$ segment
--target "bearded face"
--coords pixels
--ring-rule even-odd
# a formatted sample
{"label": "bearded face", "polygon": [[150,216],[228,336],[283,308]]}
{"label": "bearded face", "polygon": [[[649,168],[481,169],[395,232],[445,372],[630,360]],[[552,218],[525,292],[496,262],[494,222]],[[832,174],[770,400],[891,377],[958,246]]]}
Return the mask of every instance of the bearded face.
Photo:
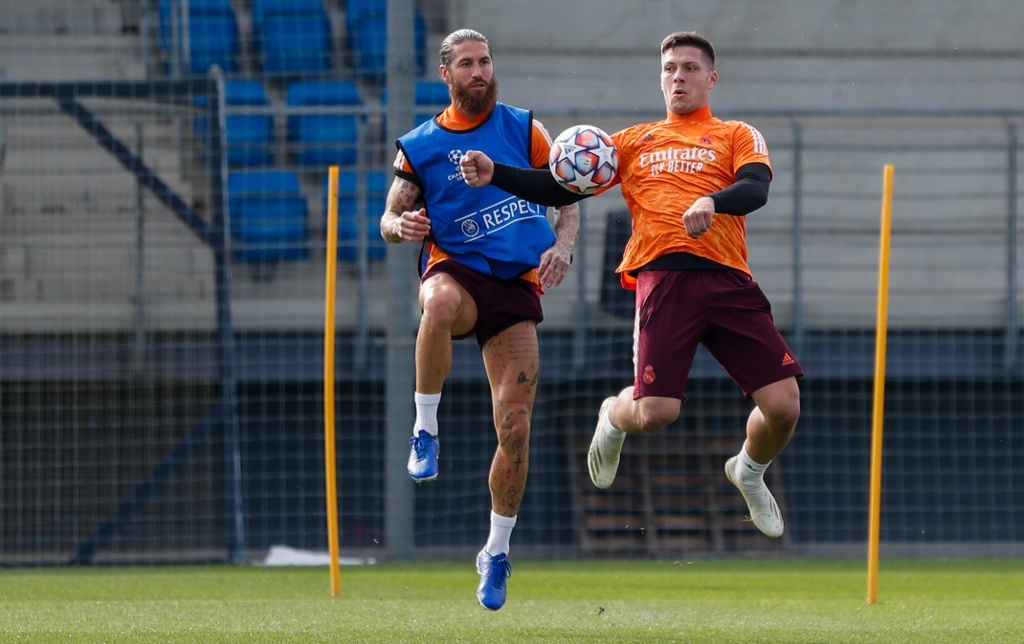
{"label": "bearded face", "polygon": [[489,81],[478,78],[465,81],[453,78],[450,87],[453,103],[460,112],[469,115],[479,115],[493,110],[497,100],[498,86],[497,78],[493,76]]}
{"label": "bearded face", "polygon": [[453,106],[461,113],[471,118],[476,118],[493,110],[497,100],[498,86],[489,45],[484,41],[469,39],[454,46],[450,57],[445,57],[444,62],[439,68],[439,74],[449,87]]}

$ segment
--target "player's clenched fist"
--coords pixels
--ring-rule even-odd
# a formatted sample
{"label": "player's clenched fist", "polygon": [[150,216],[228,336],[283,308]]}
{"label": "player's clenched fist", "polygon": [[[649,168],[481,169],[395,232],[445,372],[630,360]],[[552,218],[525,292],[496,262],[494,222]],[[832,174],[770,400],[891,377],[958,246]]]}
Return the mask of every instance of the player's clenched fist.
{"label": "player's clenched fist", "polygon": [[705,196],[696,200],[684,214],[682,219],[685,230],[689,237],[696,239],[705,233],[711,227],[713,219],[715,215],[715,206],[714,201],[709,197]]}
{"label": "player's clenched fist", "polygon": [[463,155],[460,160],[460,165],[464,181],[469,185],[473,187],[479,187],[488,185],[493,177],[494,163],[487,155],[480,151],[470,150]]}

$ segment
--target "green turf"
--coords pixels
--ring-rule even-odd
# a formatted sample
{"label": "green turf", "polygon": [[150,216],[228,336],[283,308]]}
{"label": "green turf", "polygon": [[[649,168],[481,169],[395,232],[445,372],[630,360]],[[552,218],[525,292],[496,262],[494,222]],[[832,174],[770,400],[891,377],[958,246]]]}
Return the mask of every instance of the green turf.
{"label": "green turf", "polygon": [[459,564],[389,564],[342,567],[342,594],[331,597],[327,568],[269,568],[245,566],[12,569],[0,571],[0,642],[405,642],[450,644],[460,642],[855,642],[1024,642],[1024,560],[882,560],[877,604],[866,604],[866,563],[854,560],[728,560],[551,563],[515,561],[508,602],[500,612],[485,611],[475,600],[476,575],[471,561]]}

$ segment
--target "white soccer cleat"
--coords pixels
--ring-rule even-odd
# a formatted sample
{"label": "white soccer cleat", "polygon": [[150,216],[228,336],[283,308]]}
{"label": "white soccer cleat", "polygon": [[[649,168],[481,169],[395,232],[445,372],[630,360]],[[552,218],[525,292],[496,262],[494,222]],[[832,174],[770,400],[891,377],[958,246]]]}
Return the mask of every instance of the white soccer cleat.
{"label": "white soccer cleat", "polygon": [[735,456],[728,459],[725,465],[725,473],[730,482],[739,489],[747,504],[751,519],[755,526],[768,537],[777,538],[784,533],[784,522],[778,505],[762,479],[756,486],[750,487],[743,482],[736,471],[738,464],[738,460]]}
{"label": "white soccer cleat", "polygon": [[588,452],[587,462],[591,480],[596,487],[603,489],[610,487],[614,481],[619,463],[622,448],[625,437],[625,432],[618,438],[611,437],[608,432],[612,427],[608,417],[610,408],[616,397],[612,396],[607,398],[603,401],[599,411],[598,422]]}

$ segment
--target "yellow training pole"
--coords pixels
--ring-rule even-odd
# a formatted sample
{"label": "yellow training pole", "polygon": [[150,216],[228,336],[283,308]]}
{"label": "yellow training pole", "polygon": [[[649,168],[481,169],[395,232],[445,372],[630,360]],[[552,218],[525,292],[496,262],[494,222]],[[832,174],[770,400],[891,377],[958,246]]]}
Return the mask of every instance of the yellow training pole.
{"label": "yellow training pole", "polygon": [[871,455],[868,543],[868,582],[867,603],[876,604],[877,596],[881,494],[882,449],[886,353],[889,264],[891,233],[891,208],[894,167],[887,164],[884,168],[879,254],[878,302],[876,324],[876,339]]}
{"label": "yellow training pole", "polygon": [[331,595],[336,597],[340,592],[339,537],[338,528],[336,463],[335,444],[335,375],[334,371],[335,355],[335,315],[337,242],[338,166],[330,166],[328,179],[326,261],[325,323],[324,328],[324,422],[325,448],[326,508],[330,564],[329,562]]}

